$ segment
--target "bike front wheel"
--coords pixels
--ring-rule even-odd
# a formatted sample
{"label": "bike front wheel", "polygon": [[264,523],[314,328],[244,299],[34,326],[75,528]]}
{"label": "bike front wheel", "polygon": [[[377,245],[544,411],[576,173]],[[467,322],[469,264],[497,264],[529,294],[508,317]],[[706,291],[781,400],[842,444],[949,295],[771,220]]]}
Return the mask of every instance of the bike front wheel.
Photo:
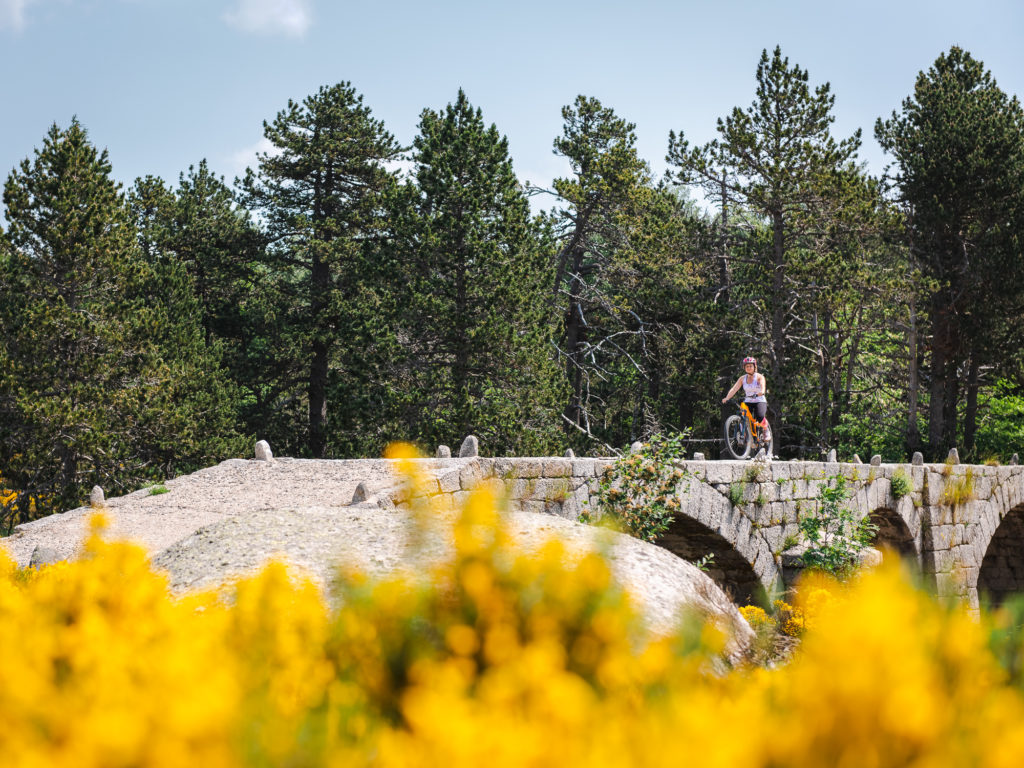
{"label": "bike front wheel", "polygon": [[741,416],[737,415],[730,415],[724,423],[724,437],[727,453],[734,459],[738,460],[747,458],[751,449],[749,433]]}

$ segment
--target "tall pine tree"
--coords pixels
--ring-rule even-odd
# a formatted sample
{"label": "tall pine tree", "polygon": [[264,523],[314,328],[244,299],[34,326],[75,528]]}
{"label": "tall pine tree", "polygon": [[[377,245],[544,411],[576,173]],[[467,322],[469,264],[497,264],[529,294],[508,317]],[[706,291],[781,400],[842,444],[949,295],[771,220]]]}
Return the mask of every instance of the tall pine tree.
{"label": "tall pine tree", "polygon": [[0,276],[0,408],[7,416],[0,425],[4,477],[21,492],[22,517],[34,499],[38,511],[59,510],[80,502],[94,482],[115,493],[174,471],[195,469],[240,449],[233,427],[233,394],[218,374],[218,357],[206,345],[197,322],[196,301],[181,270],[152,270],[141,256],[119,186],[112,181],[106,152],[98,152],[76,120],[65,131],[53,125],[33,161],[27,159],[8,178],[3,193],[9,227]]}
{"label": "tall pine tree", "polygon": [[[244,203],[262,218],[268,243],[266,266],[276,286],[278,311],[282,314],[283,332],[279,340],[289,368],[276,408],[291,409],[297,401],[306,401],[306,423],[293,426],[305,434],[305,450],[314,457],[359,452],[362,448],[360,426],[372,421],[372,393],[368,393],[368,372],[375,367],[371,358],[380,337],[390,332],[381,310],[381,288],[388,279],[379,255],[384,222],[384,197],[397,183],[387,164],[400,156],[402,150],[347,81],[320,89],[300,103],[290,101],[272,122],[264,122],[264,134],[274,150],[261,154],[257,171],[249,170],[242,184]],[[328,407],[333,392],[334,406]]]}
{"label": "tall pine tree", "polygon": [[1006,314],[1019,315],[1019,296],[1024,283],[1019,232],[1024,191],[1024,113],[1018,100],[1004,93],[982,63],[956,46],[917,77],[913,96],[903,101],[901,112],[876,123],[875,134],[883,148],[896,158],[896,183],[907,213],[908,234],[912,256],[932,286],[925,303],[931,327],[928,444],[933,455],[940,458],[957,440],[957,412],[964,387],[967,391],[964,434],[973,437],[980,368],[1000,361],[1003,349],[990,343]]}
{"label": "tall pine tree", "polygon": [[550,298],[550,254],[538,225],[531,221],[528,202],[513,170],[507,142],[494,125],[486,126],[480,110],[472,107],[462,89],[443,112],[424,110],[414,148],[416,190],[406,236],[406,268],[410,277],[403,332],[408,338],[411,404],[409,430],[429,443],[458,441],[468,433],[478,434],[492,451],[504,453],[547,452],[556,447],[559,374],[553,359],[550,336],[553,328]]}

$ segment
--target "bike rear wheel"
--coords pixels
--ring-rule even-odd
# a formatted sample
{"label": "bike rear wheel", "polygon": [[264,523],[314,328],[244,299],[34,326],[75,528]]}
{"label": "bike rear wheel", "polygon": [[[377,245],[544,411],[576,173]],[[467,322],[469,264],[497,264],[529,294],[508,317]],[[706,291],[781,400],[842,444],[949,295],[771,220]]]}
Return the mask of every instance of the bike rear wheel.
{"label": "bike rear wheel", "polygon": [[751,441],[749,432],[741,416],[737,415],[731,415],[725,421],[723,430],[727,453],[734,459],[746,459],[751,451]]}

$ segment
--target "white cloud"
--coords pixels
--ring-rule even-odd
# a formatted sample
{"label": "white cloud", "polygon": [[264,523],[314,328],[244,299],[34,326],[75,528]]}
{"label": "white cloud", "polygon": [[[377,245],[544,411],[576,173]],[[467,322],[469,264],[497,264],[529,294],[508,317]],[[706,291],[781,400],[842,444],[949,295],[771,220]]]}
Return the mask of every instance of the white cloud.
{"label": "white cloud", "polygon": [[271,34],[282,33],[290,37],[300,38],[304,36],[311,24],[310,0],[235,0],[234,6],[223,17],[229,24],[247,32],[263,34]]}
{"label": "white cloud", "polygon": [[21,31],[25,25],[25,11],[27,7],[34,0],[0,0],[0,28],[10,27],[17,31]]}
{"label": "white cloud", "polygon": [[280,153],[280,149],[264,137],[254,144],[240,149],[229,156],[228,161],[228,166],[229,175],[240,177],[244,176],[246,169],[250,167],[255,169],[258,164],[257,153],[265,153],[273,156]]}

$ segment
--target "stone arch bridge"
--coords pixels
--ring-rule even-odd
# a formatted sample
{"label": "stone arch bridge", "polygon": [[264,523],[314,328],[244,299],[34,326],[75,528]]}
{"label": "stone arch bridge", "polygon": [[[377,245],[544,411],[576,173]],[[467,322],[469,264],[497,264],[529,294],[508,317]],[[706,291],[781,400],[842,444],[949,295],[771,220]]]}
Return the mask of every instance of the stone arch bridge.
{"label": "stone arch bridge", "polygon": [[[740,603],[752,600],[761,589],[769,590],[791,581],[798,569],[798,516],[816,503],[822,484],[841,474],[852,494],[850,505],[858,518],[869,517],[879,526],[875,544],[914,562],[940,597],[956,597],[976,607],[982,594],[998,603],[1014,592],[1024,592],[1024,466],[984,466],[953,464],[863,464],[815,462],[691,461],[679,462],[689,477],[677,487],[682,510],[659,544],[692,561],[713,553],[714,557],[709,573]],[[488,477],[502,482],[514,508],[576,518],[586,503],[595,506],[598,482],[613,460],[596,458],[468,458],[427,460],[433,480],[430,492],[438,503],[455,505],[474,483]]]}

